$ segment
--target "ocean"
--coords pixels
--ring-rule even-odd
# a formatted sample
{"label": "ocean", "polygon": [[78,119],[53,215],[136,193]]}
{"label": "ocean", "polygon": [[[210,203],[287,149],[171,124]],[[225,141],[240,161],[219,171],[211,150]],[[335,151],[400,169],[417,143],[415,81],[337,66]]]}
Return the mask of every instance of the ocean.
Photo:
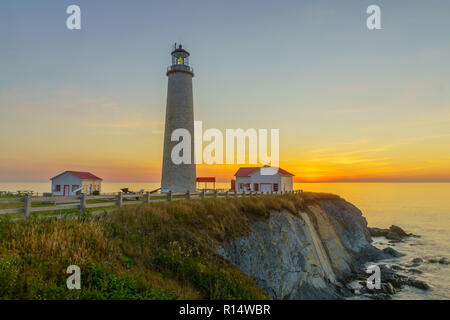
{"label": "ocean", "polygon": [[[389,244],[384,238],[374,238],[374,244],[381,248],[391,245],[395,249],[406,255],[402,257],[384,262],[400,265],[407,265],[415,258],[430,259],[438,257],[447,257],[450,261],[450,183],[295,183],[294,188],[306,191],[335,193],[339,195],[359,208],[368,221],[369,226],[374,227],[386,228],[393,224],[400,226],[406,231],[421,236],[417,238],[409,238],[404,243]],[[450,299],[450,265],[425,262],[414,268],[423,273],[414,275],[414,277],[425,282],[431,286],[431,290],[425,291],[413,288],[406,287],[400,292],[394,295],[392,299]],[[160,182],[110,182],[105,181],[102,185],[102,192],[108,193],[117,192],[122,188],[127,187],[131,190],[136,191],[143,189],[147,191],[156,189],[160,186]],[[0,182],[0,191],[30,190],[41,193],[50,191],[50,182]],[[229,183],[216,183],[217,188],[229,189]]]}

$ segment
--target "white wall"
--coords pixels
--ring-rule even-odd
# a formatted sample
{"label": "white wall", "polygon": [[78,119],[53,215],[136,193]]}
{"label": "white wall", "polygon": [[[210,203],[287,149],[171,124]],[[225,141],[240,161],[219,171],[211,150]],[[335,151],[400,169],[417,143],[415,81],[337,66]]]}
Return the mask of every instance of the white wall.
{"label": "white wall", "polygon": [[97,191],[101,192],[101,181],[97,180],[84,180],[82,181],[83,189],[82,191],[87,194],[91,194],[93,192],[97,190]]}
{"label": "white wall", "polygon": [[273,183],[271,184],[278,183],[280,186],[281,184],[281,177],[279,174],[269,175],[261,175],[261,170],[258,170],[251,174],[251,182],[254,183]]}
{"label": "white wall", "polygon": [[239,184],[246,184],[251,182],[250,179],[250,177],[236,177],[236,185],[235,183],[236,192],[243,192],[244,190],[242,187],[241,189]]}
{"label": "white wall", "polygon": [[[260,184],[271,184],[270,189],[270,192],[276,192],[274,186],[274,184],[278,184],[278,192],[281,191],[281,176],[277,173],[273,175],[262,175],[261,173],[261,169],[260,169],[251,174],[252,188],[253,191],[255,191],[255,187],[254,185],[255,183],[259,184],[258,192],[259,191],[260,193],[262,188],[266,189],[270,188],[268,186],[263,186]],[[262,190],[266,192],[268,191],[264,190]]]}
{"label": "white wall", "polygon": [[[259,184],[259,191],[261,191],[261,184],[271,184],[271,191],[274,191],[274,184],[278,184],[278,192],[283,191],[293,191],[293,178],[290,176],[283,176],[279,174],[271,175],[261,175],[261,170],[257,170],[248,177],[236,177],[236,191],[241,193],[244,189],[240,188],[239,184],[241,183],[246,184],[251,183],[251,191],[255,191],[254,185],[255,183]],[[246,192],[250,190],[245,189]]]}
{"label": "white wall", "polygon": [[[101,180],[82,180],[74,175],[68,172],[67,172],[52,180],[52,194],[56,196],[64,196],[64,186],[67,185],[69,186],[69,194],[66,194],[66,196],[73,196],[77,194],[71,190],[74,190],[73,186],[78,186],[74,189],[77,189],[82,186],[83,187],[82,192],[90,195],[93,191],[97,190],[101,192]],[[60,185],[60,192],[56,191],[56,185]]]}
{"label": "white wall", "polygon": [[283,191],[293,191],[293,177],[291,176],[281,176],[281,180],[282,188]]}
{"label": "white wall", "polygon": [[[64,187],[65,185],[69,185],[69,194],[66,196],[71,196],[76,194],[72,191],[72,186],[76,184],[79,188],[81,185],[81,179],[80,179],[72,174],[67,172],[59,176],[52,180],[52,194],[56,196],[63,196],[64,194]],[[60,192],[56,191],[56,185],[60,185]]]}

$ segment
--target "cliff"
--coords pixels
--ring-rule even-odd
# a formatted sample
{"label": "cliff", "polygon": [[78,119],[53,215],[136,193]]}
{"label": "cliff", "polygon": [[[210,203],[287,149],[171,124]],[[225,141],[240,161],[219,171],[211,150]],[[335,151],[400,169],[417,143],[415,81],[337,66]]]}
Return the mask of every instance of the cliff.
{"label": "cliff", "polygon": [[388,253],[379,250],[371,245],[371,238],[367,227],[367,223],[360,210],[351,204],[340,198],[324,195],[315,195],[313,199],[305,201],[301,209],[294,213],[284,210],[278,212],[272,211],[268,220],[252,223],[250,234],[225,244],[218,252],[223,256],[252,277],[259,286],[270,296],[275,299],[335,299],[350,295],[343,282],[351,276],[362,272],[364,263],[390,257]]}

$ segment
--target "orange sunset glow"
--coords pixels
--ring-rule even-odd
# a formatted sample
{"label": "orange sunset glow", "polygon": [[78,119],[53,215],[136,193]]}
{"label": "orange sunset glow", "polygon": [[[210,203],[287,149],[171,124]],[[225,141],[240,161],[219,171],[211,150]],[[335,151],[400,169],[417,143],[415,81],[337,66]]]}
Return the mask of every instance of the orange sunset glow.
{"label": "orange sunset glow", "polygon": [[[273,29],[257,19],[251,29],[243,17],[232,29],[219,25],[206,28],[197,21],[180,19],[161,33],[153,33],[166,22],[141,19],[150,25],[124,29],[121,24],[104,26],[112,19],[106,19],[97,5],[87,4],[86,10],[97,17],[88,28],[76,32],[54,27],[60,20],[56,9],[48,5],[36,9],[40,17],[48,15],[47,37],[41,39],[32,26],[41,23],[23,23],[9,29],[6,37],[10,52],[1,52],[0,111],[0,181],[44,181],[65,170],[92,171],[106,181],[161,181],[167,84],[166,71],[171,62],[171,43],[181,38],[190,52],[190,64],[194,69],[193,87],[194,119],[203,121],[204,129],[280,129],[279,166],[295,174],[294,181],[313,182],[450,181],[450,47],[443,41],[444,19],[433,19],[411,31],[411,26],[402,20],[385,22],[392,26],[388,31],[368,31],[364,21],[365,6],[328,4],[325,17],[319,5],[312,3],[281,7],[275,14],[269,10],[263,14],[278,19]],[[197,176],[214,176],[219,181],[229,181],[240,166],[255,166],[250,163],[235,165],[198,165]],[[386,11],[401,15],[404,9],[387,3]],[[433,9],[426,6],[409,14],[420,20],[424,11]],[[118,10],[114,20],[123,21]],[[267,43],[267,33],[275,41]]]}

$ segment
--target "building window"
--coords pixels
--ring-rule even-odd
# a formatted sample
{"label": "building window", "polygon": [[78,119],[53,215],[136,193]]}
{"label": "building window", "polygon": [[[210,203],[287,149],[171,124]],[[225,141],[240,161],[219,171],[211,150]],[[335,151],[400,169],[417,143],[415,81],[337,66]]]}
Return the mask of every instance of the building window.
{"label": "building window", "polygon": [[254,191],[257,191],[258,193],[259,189],[259,185],[260,184],[256,183],[254,185]]}
{"label": "building window", "polygon": [[243,183],[239,183],[239,190],[242,190],[244,186],[244,184]]}
{"label": "building window", "polygon": [[73,192],[80,187],[77,185],[72,185],[72,192]]}
{"label": "building window", "polygon": [[61,190],[61,185],[56,185],[55,188],[55,192],[60,192]]}
{"label": "building window", "polygon": [[278,184],[276,183],[274,184],[273,185],[274,192],[278,192]]}

